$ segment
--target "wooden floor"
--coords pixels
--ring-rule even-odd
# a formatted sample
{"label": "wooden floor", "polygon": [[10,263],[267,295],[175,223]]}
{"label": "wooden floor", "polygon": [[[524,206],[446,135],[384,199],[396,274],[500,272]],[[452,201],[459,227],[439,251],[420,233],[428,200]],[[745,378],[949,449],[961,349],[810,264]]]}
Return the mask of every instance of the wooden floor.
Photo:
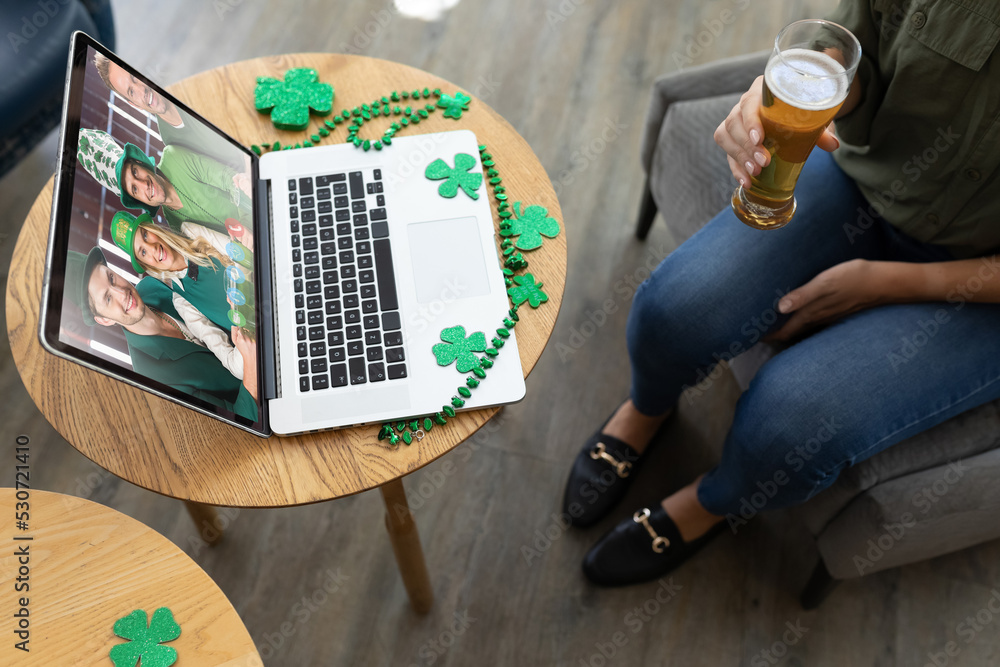
{"label": "wooden floor", "polygon": [[[138,519],[169,537],[197,560],[234,602],[269,666],[382,665],[667,665],[922,666],[952,640],[961,650],[947,665],[1000,665],[1000,623],[985,624],[967,644],[958,626],[983,607],[1000,579],[1000,542],[842,584],[817,612],[804,613],[796,600],[817,556],[804,526],[785,512],[770,513],[735,536],[724,535],[672,577],[679,590],[667,604],[656,603],[657,584],[602,591],[584,583],[578,563],[601,533],[642,504],[655,501],[708,466],[703,444],[724,436],[736,390],[728,381],[690,405],[685,401],[632,493],[613,517],[589,531],[562,531],[557,518],[565,475],[580,443],[627,392],[628,376],[623,330],[632,293],[618,282],[676,245],[659,221],[645,244],[631,235],[642,181],[637,150],[653,78],[680,67],[768,47],[775,31],[791,20],[824,14],[835,0],[758,1],[592,0],[463,0],[433,23],[397,14],[389,0],[362,2],[230,0],[124,1],[115,2],[120,53],[164,84],[236,59],[293,51],[347,51],[396,60],[434,72],[479,95],[508,119],[530,143],[559,189],[570,249],[570,284],[550,346],[529,379],[527,400],[506,410],[473,440],[406,480],[435,588],[436,604],[427,617],[411,613],[383,526],[383,504],[377,492],[312,506],[282,510],[225,511],[226,537],[218,547],[205,547],[180,503],[113,478],[77,453],[43,420],[20,384],[5,336],[0,341],[0,460],[12,460],[15,434],[30,436],[36,487],[92,498]],[[28,207],[54,168],[55,141],[52,137],[0,183],[0,263],[5,280],[13,242]],[[594,309],[610,298],[618,307],[577,350],[559,353]],[[590,142],[610,125],[617,137],[580,160]],[[339,589],[327,597],[322,586],[329,576],[340,579]],[[793,645],[782,644],[789,623],[800,628]],[[731,24],[720,23],[725,9],[735,17]]]}

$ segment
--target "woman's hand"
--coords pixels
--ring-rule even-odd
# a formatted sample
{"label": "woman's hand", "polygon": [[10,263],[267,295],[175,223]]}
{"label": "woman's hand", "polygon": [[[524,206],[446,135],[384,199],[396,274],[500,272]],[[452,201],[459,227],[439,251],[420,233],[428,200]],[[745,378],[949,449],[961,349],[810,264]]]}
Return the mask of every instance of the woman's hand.
{"label": "woman's hand", "polygon": [[[751,185],[750,177],[758,175],[761,169],[769,164],[771,158],[768,150],[763,147],[764,135],[760,119],[760,110],[762,102],[763,76],[758,76],[749,89],[740,99],[714,133],[714,138],[717,144],[726,151],[729,164],[733,176],[744,188]],[[820,137],[816,145],[824,150],[832,151],[839,147],[839,142],[833,133],[832,122]]]}
{"label": "woman's hand", "polygon": [[240,327],[233,326],[231,329],[231,336],[234,346],[243,358],[243,385],[255,400],[258,395],[257,374],[257,344],[255,340],[244,334]]}
{"label": "woman's hand", "polygon": [[236,173],[232,180],[235,186],[249,196],[252,196],[251,187],[251,180],[248,173]]}
{"label": "woman's hand", "polygon": [[251,252],[254,250],[253,235],[252,231],[248,228],[244,228],[244,232],[238,240],[245,247]]}
{"label": "woman's hand", "polygon": [[885,290],[885,263],[854,259],[834,266],[822,272],[806,284],[790,292],[779,301],[778,310],[784,314],[793,313],[790,319],[778,330],[765,337],[766,341],[787,341],[806,331],[827,324],[852,313],[888,302]]}

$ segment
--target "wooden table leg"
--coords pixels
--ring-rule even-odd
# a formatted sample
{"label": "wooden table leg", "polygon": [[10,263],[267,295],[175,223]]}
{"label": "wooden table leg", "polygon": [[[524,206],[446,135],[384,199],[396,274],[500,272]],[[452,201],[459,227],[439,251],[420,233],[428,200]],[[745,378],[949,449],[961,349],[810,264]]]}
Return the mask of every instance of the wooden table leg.
{"label": "wooden table leg", "polygon": [[379,487],[386,507],[386,525],[399,569],[413,609],[422,614],[429,612],[433,602],[433,593],[418,532],[406,498],[402,478],[398,478]]}
{"label": "wooden table leg", "polygon": [[220,541],[223,535],[223,529],[219,522],[217,512],[214,506],[199,503],[192,501],[184,501],[185,506],[190,516],[193,521],[201,539],[210,545],[214,545]]}

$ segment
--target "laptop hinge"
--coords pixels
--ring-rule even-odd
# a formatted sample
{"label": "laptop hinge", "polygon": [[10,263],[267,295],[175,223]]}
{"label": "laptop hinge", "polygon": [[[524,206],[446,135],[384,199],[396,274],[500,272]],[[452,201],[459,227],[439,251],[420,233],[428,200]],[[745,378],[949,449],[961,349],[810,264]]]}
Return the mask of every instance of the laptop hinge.
{"label": "laptop hinge", "polygon": [[273,278],[273,250],[271,240],[271,195],[270,180],[259,179],[257,183],[258,192],[255,200],[258,204],[257,219],[257,228],[255,236],[256,250],[258,258],[257,267],[258,272],[257,281],[261,287],[258,301],[261,320],[258,327],[258,344],[262,347],[263,373],[263,398],[267,400],[279,397],[278,388],[278,379],[280,375],[280,366],[278,365],[274,300],[275,288]]}

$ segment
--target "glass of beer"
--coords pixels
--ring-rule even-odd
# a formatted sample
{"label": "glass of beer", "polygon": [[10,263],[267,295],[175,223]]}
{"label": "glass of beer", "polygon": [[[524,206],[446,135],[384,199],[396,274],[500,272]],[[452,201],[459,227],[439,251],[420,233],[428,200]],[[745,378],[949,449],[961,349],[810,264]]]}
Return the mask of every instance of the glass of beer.
{"label": "glass of beer", "polygon": [[773,52],[765,68],[760,115],[763,132],[763,146],[770,154],[770,162],[756,177],[752,176],[749,190],[738,185],[732,196],[732,210],[743,223],[758,229],[777,229],[788,223],[795,211],[794,187],[802,168],[818,139],[840,108],[848,94],[861,54],[860,43],[850,31],[832,22],[821,20],[802,20],[788,25],[777,35]]}

